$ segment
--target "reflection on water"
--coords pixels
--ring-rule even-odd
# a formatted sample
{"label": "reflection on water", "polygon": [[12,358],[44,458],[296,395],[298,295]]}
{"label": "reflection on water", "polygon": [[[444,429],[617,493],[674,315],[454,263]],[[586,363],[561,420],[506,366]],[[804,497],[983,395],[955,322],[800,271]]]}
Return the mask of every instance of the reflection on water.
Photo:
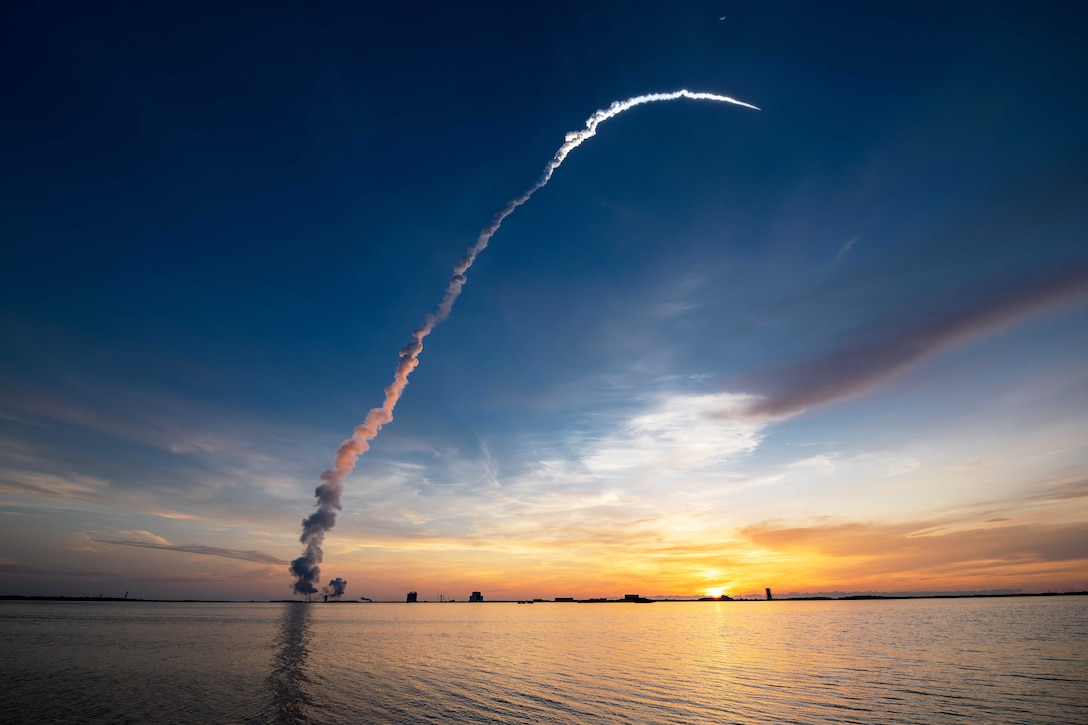
{"label": "reflection on water", "polygon": [[952,721],[1004,725],[1088,724],[1088,597],[1045,597],[1024,599],[770,602],[679,602],[648,605],[510,604],[449,604],[115,603],[0,602],[0,723],[190,723],[194,725],[340,723],[411,725],[422,722],[630,724],[704,725],[710,723],[843,725],[927,725]]}
{"label": "reflection on water", "polygon": [[285,605],[277,637],[275,641],[270,673],[264,682],[272,698],[276,723],[290,724],[310,722],[305,712],[315,704],[307,689],[313,684],[307,672],[307,664],[312,636],[311,629],[311,606],[302,603]]}
{"label": "reflection on water", "polygon": [[361,606],[315,606],[312,672],[321,709],[317,719],[388,725],[433,721],[487,723],[657,723],[701,725],[712,722],[924,725],[951,721],[1017,724],[1088,723],[1088,658],[1082,646],[1088,633],[1088,598],[842,602],[673,602],[645,606],[548,603],[529,607],[501,604],[377,604]]}

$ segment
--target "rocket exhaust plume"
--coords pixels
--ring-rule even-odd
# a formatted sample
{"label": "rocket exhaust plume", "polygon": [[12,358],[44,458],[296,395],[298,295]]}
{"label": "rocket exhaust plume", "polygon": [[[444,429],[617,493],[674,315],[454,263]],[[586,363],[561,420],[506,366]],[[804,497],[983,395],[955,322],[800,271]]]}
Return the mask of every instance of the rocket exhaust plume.
{"label": "rocket exhaust plume", "polygon": [[337,511],[342,509],[340,501],[344,478],[352,471],[359,456],[369,449],[370,444],[384,425],[392,421],[394,409],[408,382],[408,377],[418,364],[424,340],[438,324],[447,319],[467,280],[467,272],[509,215],[528,201],[535,192],[544,187],[572,151],[596,134],[599,124],[639,105],[682,99],[722,102],[759,110],[756,106],[725,96],[682,89],[674,92],[647,94],[612,103],[608,108],[599,110],[586,120],[584,129],[567,133],[565,140],[545,167],[539,179],[524,193],[508,202],[480,232],[475,244],[469,248],[454,268],[445,292],[435,311],[426,315],[423,324],[412,333],[412,339],[400,352],[400,360],[395,370],[393,381],[385,390],[385,398],[381,407],[371,409],[363,422],[355,427],[352,436],[340,444],[332,466],[321,475],[322,482],[315,490],[316,510],[302,522],[301,542],[305,545],[301,556],[292,561],[289,570],[296,578],[293,588],[296,594],[309,595],[317,593],[315,583],[319,580],[325,534],[335,525]]}
{"label": "rocket exhaust plume", "polygon": [[344,579],[337,577],[329,582],[323,589],[323,593],[327,599],[329,597],[338,598],[343,596],[346,589],[347,583]]}

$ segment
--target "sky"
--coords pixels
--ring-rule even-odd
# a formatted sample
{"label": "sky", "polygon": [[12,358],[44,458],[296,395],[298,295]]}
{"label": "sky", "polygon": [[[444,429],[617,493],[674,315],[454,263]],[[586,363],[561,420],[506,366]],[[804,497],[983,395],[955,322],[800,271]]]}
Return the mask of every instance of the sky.
{"label": "sky", "polygon": [[770,586],[777,593],[1085,590],[1088,586],[1088,167],[1086,11],[1075,3],[807,3],[760,3],[280,3],[30,3],[12,9],[0,33],[0,594],[239,599],[291,599],[302,520],[315,512],[315,490],[343,442],[384,398],[403,348],[442,298],[454,267],[498,211],[533,187],[567,135],[614,101],[683,89],[732,97],[761,109],[683,98],[637,106],[603,122],[504,223],[475,261],[449,318],[434,328],[389,422],[344,478],[339,511],[321,546],[320,584],[342,577],[348,598],[486,598],[750,595]]}

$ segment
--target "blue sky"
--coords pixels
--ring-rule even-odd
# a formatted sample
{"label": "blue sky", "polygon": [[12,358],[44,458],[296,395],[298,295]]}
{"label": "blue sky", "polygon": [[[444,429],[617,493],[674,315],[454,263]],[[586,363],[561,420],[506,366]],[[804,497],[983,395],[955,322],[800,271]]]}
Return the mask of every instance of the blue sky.
{"label": "blue sky", "polygon": [[366,5],[103,3],[21,7],[3,31],[0,306],[0,593],[251,598],[288,597],[301,520],[313,510],[313,490],[341,442],[381,399],[403,346],[440,299],[452,267],[495,213],[531,186],[568,133],[615,100],[684,88],[736,97],[762,110],[685,99],[637,107],[607,121],[501,229],[476,262],[451,317],[434,331],[390,423],[345,482],[342,514],[326,540],[323,576],[348,579],[348,596],[534,596],[833,590],[1045,589],[1086,588],[1088,272],[1083,11],[1072,4],[972,3],[875,7],[868,3],[668,4]]}

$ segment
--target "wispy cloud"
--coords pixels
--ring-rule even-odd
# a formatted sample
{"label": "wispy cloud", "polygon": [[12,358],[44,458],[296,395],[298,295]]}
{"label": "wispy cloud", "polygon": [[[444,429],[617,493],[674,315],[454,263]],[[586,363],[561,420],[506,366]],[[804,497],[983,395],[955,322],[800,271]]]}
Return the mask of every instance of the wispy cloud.
{"label": "wispy cloud", "polygon": [[856,236],[846,241],[840,248],[837,253],[835,259],[836,262],[840,260],[856,245],[859,240],[860,239]]}
{"label": "wispy cloud", "polygon": [[[141,548],[145,548],[236,559],[257,563],[286,566],[289,562],[259,551],[251,550],[238,550],[219,547],[199,545],[175,545],[153,541],[92,539],[96,542]],[[156,539],[165,540],[155,536]]]}
{"label": "wispy cloud", "polygon": [[16,495],[28,495],[54,500],[64,500],[104,502],[110,499],[108,492],[111,485],[109,481],[103,478],[74,474],[61,475],[18,469],[0,469],[0,492]]}
{"label": "wispy cloud", "polygon": [[778,416],[794,414],[803,410],[870,390],[901,373],[920,360],[950,348],[1023,322],[1046,311],[1088,300],[1088,267],[1081,266],[1016,286],[1004,288],[976,298],[974,304],[949,310],[920,325],[896,324],[870,329],[853,342],[827,354],[790,367],[755,376],[753,383],[771,389],[764,399],[754,404],[752,412],[758,415]]}
{"label": "wispy cloud", "polygon": [[[9,427],[9,436],[0,442],[0,491],[12,502],[39,510],[93,507],[140,512],[176,519],[212,519],[225,510],[237,511],[236,521],[252,522],[263,517],[276,517],[297,504],[299,494],[311,486],[301,481],[314,480],[328,449],[296,431],[286,431],[247,415],[165,397],[145,399],[125,391],[112,391],[105,409],[88,407],[85,400],[70,402],[62,391],[0,390],[0,408],[19,411],[21,417],[34,423]],[[77,400],[85,391],[71,393]]]}
{"label": "wispy cloud", "polygon": [[692,302],[677,300],[664,302],[657,305],[653,311],[655,316],[659,318],[671,318],[679,316],[692,310],[697,309],[698,305]]}
{"label": "wispy cloud", "polygon": [[797,527],[783,527],[770,524],[755,525],[742,528],[741,533],[754,543],[767,549],[810,560],[821,559],[820,567],[827,575],[858,579],[879,575],[891,578],[906,575],[928,576],[949,567],[958,567],[962,573],[977,568],[994,574],[1003,566],[1015,566],[1045,562],[1088,562],[1088,542],[1085,538],[1083,524],[1014,524],[1000,525],[991,519],[952,529],[932,528],[932,522],[887,523],[829,522]]}
{"label": "wispy cloud", "polygon": [[1082,469],[1062,473],[1040,481],[1022,496],[1022,501],[1047,504],[1067,502],[1071,503],[1075,500],[1088,498],[1088,474]]}
{"label": "wispy cloud", "polygon": [[[595,542],[610,532],[620,532],[615,538],[626,540],[639,534],[661,536],[673,523],[669,508],[693,485],[718,492],[727,488],[728,468],[740,465],[759,448],[767,421],[744,416],[750,395],[665,393],[579,419],[558,435],[487,439],[476,451],[380,464],[373,458],[365,479],[353,485],[350,528],[364,533],[359,541],[396,547],[424,545],[480,547],[502,542],[502,547],[538,547],[547,542]],[[692,528],[686,520],[675,528]],[[691,497],[679,505],[695,503]]]}
{"label": "wispy cloud", "polygon": [[706,469],[710,466],[722,464],[734,457],[753,452],[761,442],[765,422],[752,420],[746,413],[755,399],[749,395],[720,393],[697,395],[672,394],[661,398],[647,409],[629,417],[614,431],[589,445],[579,457],[579,462],[593,474],[614,476],[635,471],[653,471],[658,474]]}
{"label": "wispy cloud", "polygon": [[[104,477],[80,474],[47,460],[30,462],[36,468],[6,468],[0,464],[0,494],[7,497],[7,505],[29,511],[126,511],[179,520],[210,520],[222,518],[222,510],[232,510],[234,523],[252,524],[262,521],[279,520],[297,496],[300,482],[281,473],[270,474],[260,470],[206,471],[194,466],[167,461],[156,467],[136,467],[132,470],[119,471],[113,466]],[[57,471],[46,470],[52,465]]]}
{"label": "wispy cloud", "polygon": [[[282,471],[313,446],[315,455],[318,447],[295,421],[288,427],[240,411],[160,392],[135,391],[117,387],[89,386],[81,382],[65,384],[54,389],[39,389],[25,385],[14,387],[0,384],[0,416],[19,422],[15,445],[0,444],[0,459],[36,457],[39,461],[47,460],[53,464],[66,459],[86,445],[87,438],[73,433],[84,432],[110,438],[116,443],[144,446],[169,455],[176,461],[192,462],[220,471],[253,470]],[[283,455],[289,449],[293,455]]]}

